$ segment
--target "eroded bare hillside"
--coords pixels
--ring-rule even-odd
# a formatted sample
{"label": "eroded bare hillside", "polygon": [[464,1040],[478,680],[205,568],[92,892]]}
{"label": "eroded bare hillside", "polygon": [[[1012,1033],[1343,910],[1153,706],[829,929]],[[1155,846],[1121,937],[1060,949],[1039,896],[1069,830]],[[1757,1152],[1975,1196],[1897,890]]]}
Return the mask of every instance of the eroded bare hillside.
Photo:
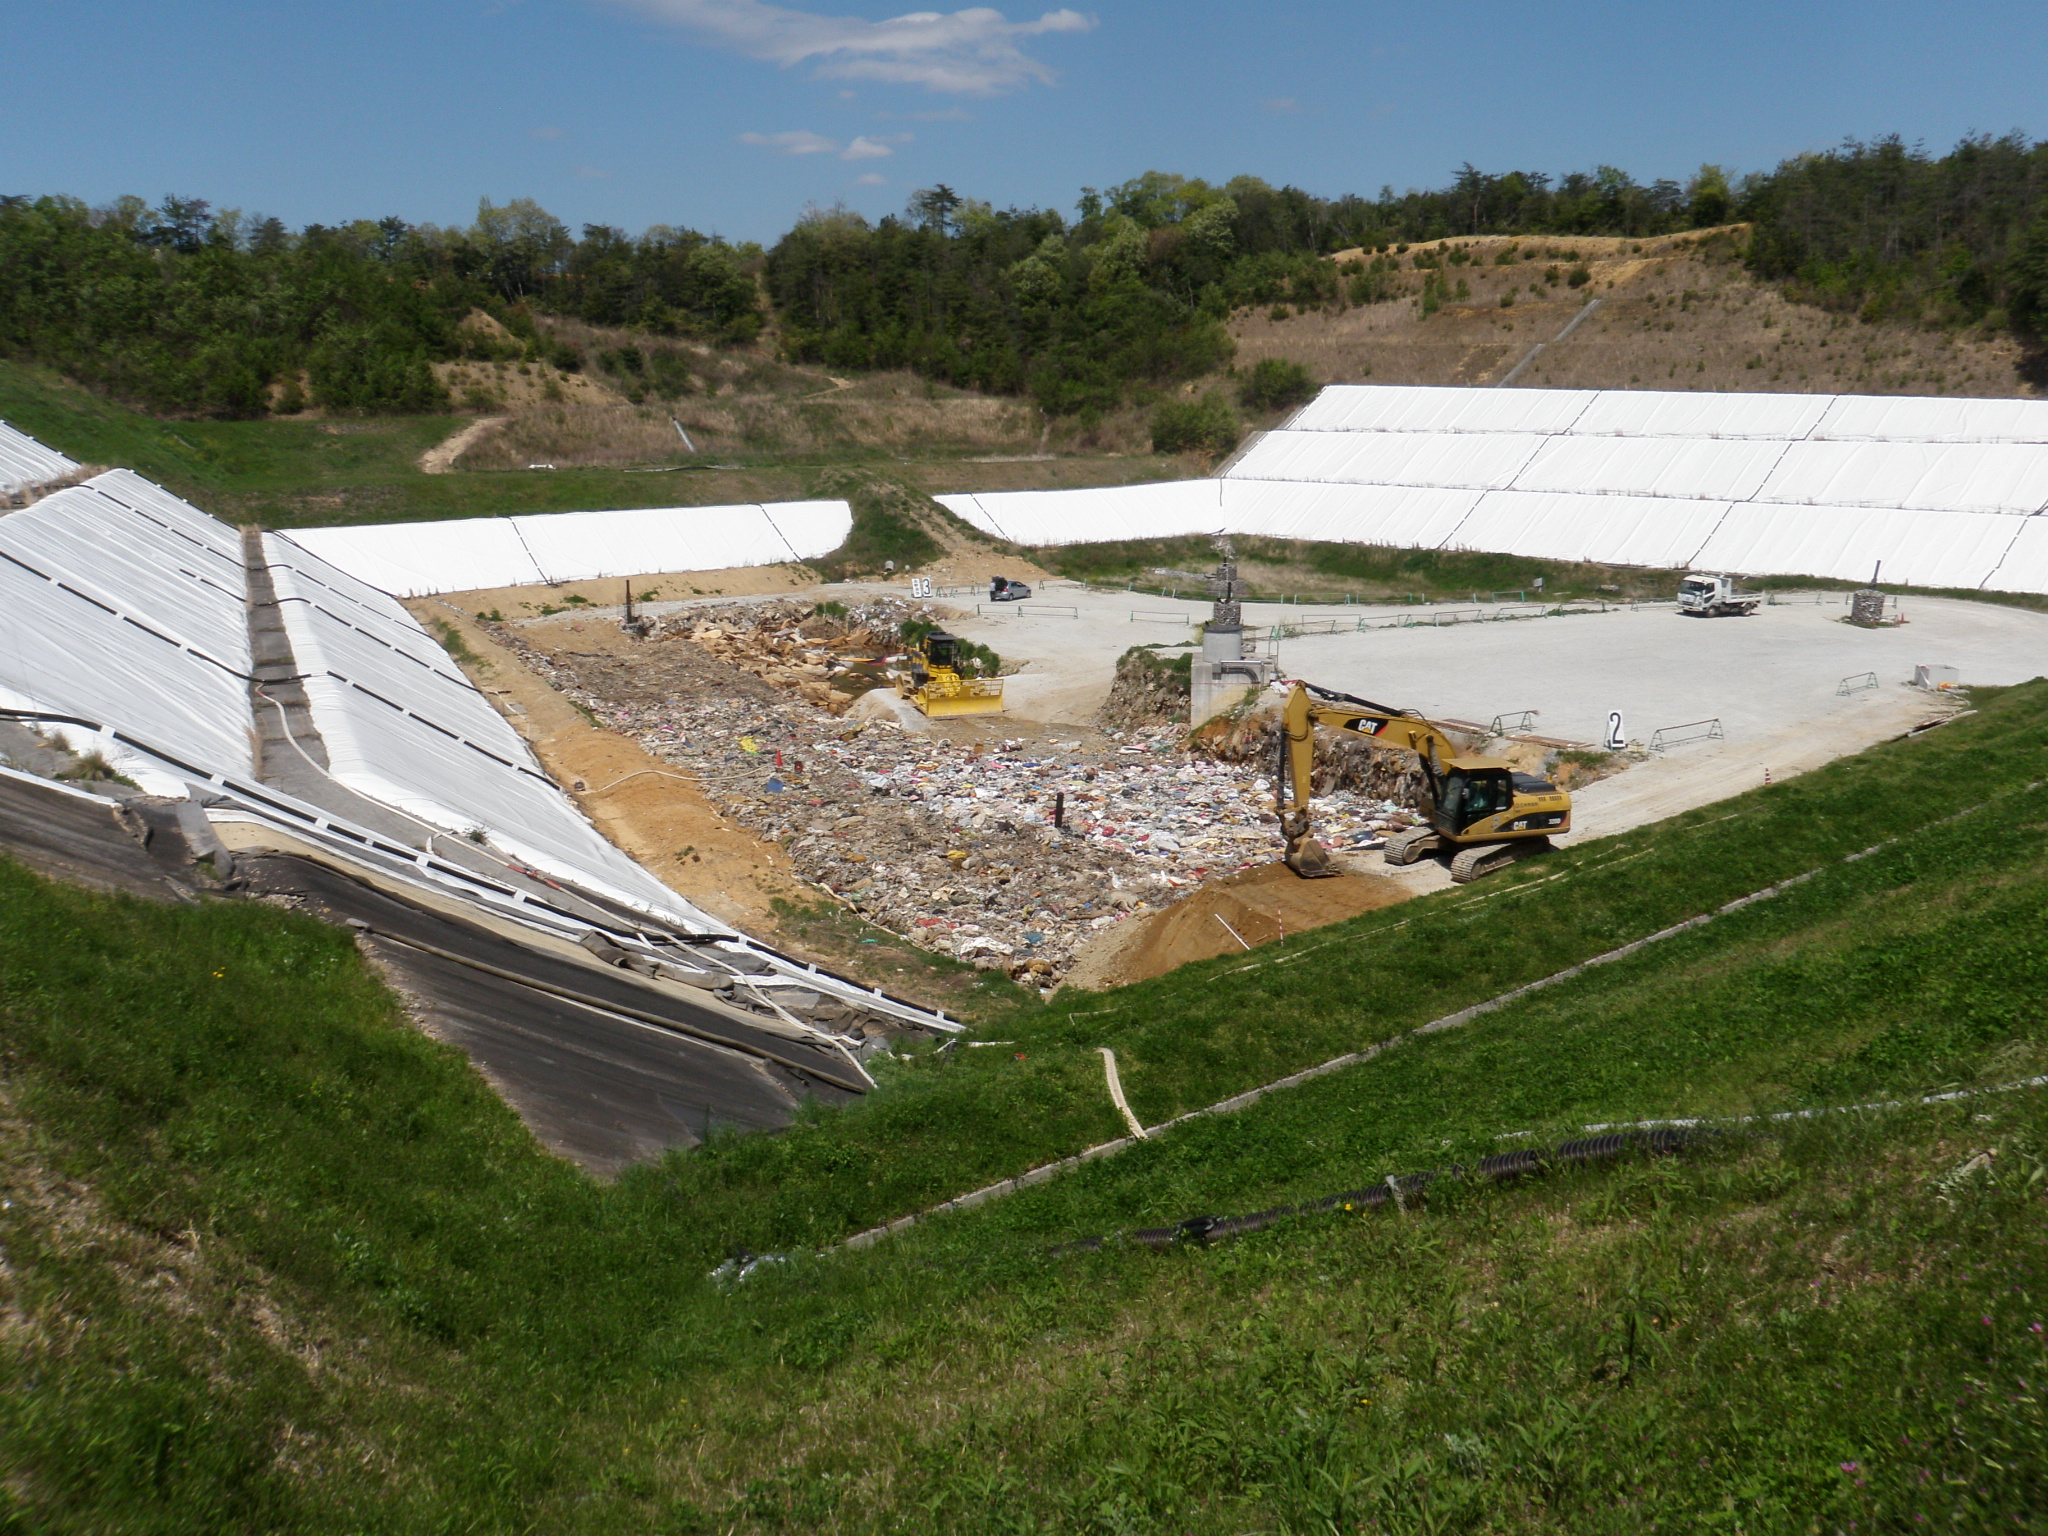
{"label": "eroded bare hillside", "polygon": [[[1391,297],[1379,303],[1296,313],[1283,306],[1239,316],[1232,324],[1239,371],[1269,356],[1301,361],[1320,381],[1479,386],[1498,384],[1541,342],[1545,349],[1514,380],[1520,386],[2005,396],[2036,393],[2019,375],[2020,350],[2006,335],[1860,320],[1788,300],[1777,286],[1754,279],[1740,263],[1740,228],[1641,241],[1585,237],[1476,237],[1379,253]],[[1375,252],[1353,250],[1333,258],[1341,265],[1373,262]],[[1560,342],[1559,333],[1595,299],[1600,303]]]}

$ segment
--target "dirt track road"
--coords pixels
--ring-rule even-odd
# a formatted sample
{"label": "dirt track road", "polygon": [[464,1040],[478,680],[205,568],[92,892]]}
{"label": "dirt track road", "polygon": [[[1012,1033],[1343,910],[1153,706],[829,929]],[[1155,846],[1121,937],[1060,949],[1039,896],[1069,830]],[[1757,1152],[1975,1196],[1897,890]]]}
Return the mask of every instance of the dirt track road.
{"label": "dirt track road", "polygon": [[510,420],[510,415],[497,415],[477,418],[422,454],[418,462],[422,472],[429,474],[443,474],[453,472],[455,460],[485,434]]}

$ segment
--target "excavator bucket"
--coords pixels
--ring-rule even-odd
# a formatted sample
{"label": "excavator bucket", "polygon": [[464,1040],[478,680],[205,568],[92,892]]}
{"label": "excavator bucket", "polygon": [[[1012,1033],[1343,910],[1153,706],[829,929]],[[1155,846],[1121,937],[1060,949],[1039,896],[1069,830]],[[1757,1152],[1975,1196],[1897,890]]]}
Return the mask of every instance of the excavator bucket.
{"label": "excavator bucket", "polygon": [[956,677],[934,676],[911,696],[919,709],[929,718],[936,719],[1001,713],[1004,709],[1002,679],[960,679]]}
{"label": "excavator bucket", "polygon": [[1300,877],[1307,879],[1335,877],[1339,872],[1332,862],[1326,849],[1313,837],[1305,834],[1288,839],[1284,859],[1286,866]]}

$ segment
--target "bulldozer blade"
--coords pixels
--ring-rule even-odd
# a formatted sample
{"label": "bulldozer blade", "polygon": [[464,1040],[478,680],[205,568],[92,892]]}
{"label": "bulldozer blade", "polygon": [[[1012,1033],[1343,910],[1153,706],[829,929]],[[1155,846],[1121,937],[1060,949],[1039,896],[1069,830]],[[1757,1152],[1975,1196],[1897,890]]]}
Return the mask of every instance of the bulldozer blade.
{"label": "bulldozer blade", "polygon": [[933,719],[1002,713],[1004,708],[1002,696],[972,695],[945,697],[928,697],[920,695],[916,697],[916,702],[924,714]]}
{"label": "bulldozer blade", "polygon": [[1313,836],[1304,835],[1288,840],[1284,861],[1287,867],[1300,877],[1306,879],[1334,877],[1339,873],[1325,848]]}

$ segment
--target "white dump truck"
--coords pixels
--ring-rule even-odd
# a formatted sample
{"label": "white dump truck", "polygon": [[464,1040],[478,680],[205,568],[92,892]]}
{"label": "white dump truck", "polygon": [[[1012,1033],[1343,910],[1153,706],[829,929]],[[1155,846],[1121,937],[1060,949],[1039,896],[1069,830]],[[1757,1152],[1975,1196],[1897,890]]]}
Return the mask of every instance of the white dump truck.
{"label": "white dump truck", "polygon": [[1737,592],[1735,575],[1723,573],[1691,572],[1683,579],[1679,587],[1677,600],[1680,613],[1699,616],[1750,615],[1762,600],[1762,594]]}

